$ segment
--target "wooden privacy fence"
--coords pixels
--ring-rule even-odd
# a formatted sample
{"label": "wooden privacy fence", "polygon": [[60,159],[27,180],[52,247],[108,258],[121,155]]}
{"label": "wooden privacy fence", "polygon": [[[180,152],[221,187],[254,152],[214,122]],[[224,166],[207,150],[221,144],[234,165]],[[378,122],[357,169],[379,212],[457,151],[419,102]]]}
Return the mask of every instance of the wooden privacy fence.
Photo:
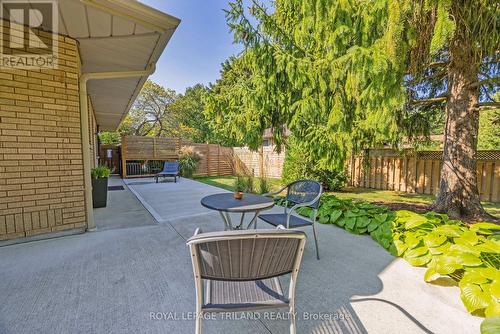
{"label": "wooden privacy fence", "polygon": [[231,147],[225,147],[215,144],[206,144],[194,143],[186,141],[182,141],[182,146],[186,147],[190,146],[200,155],[201,159],[197,169],[194,175],[197,176],[224,176],[233,175],[233,152]]}
{"label": "wooden privacy fence", "polygon": [[257,151],[253,151],[246,147],[234,147],[233,149],[236,166],[243,166],[240,168],[245,168],[245,172],[250,173],[256,176],[260,176],[272,178],[281,178],[285,156],[284,147],[281,153],[277,153],[274,146],[263,146]]}
{"label": "wooden privacy fence", "polygon": [[198,168],[194,175],[197,176],[221,176],[233,174],[232,163],[232,148],[223,147],[215,144],[202,144],[185,141],[175,138],[146,137],[136,136],[122,136],[121,143],[121,153],[122,177],[152,176],[159,172],[163,166],[163,161],[171,161],[179,159],[179,153],[182,147],[192,146],[195,152],[199,154],[201,158]]}
{"label": "wooden privacy fence", "polygon": [[[413,153],[409,151],[399,152],[389,149],[381,149],[379,150],[371,150],[366,154],[351,159],[348,167],[352,186],[377,189],[393,190],[411,193],[436,194],[439,189],[440,174],[442,163],[442,151],[421,152]],[[477,179],[481,200],[495,202],[500,202],[500,151],[478,151],[477,162]]]}

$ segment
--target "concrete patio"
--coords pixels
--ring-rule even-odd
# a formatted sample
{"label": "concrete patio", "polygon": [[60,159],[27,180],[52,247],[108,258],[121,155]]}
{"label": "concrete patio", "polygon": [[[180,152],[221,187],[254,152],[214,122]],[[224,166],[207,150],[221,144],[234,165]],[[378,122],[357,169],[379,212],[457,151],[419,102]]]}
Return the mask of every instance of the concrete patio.
{"label": "concrete patio", "polygon": [[[190,258],[184,241],[200,226],[204,231],[223,230],[220,214],[201,207],[200,200],[205,195],[225,191],[195,181],[184,179],[177,183],[169,182],[157,184],[151,179],[130,179],[123,190],[109,192],[108,208],[95,210],[97,232],[9,246],[0,248],[0,333],[194,333],[194,321],[190,317],[195,305],[194,283]],[[460,301],[458,287],[426,284],[423,280],[423,268],[413,268],[403,260],[394,258],[367,236],[352,235],[335,226],[318,225],[321,260],[316,261],[312,237],[307,245],[297,287],[298,333],[478,333],[481,319],[467,313]],[[204,333],[288,333],[288,321],[279,319],[281,314],[267,313],[250,320],[248,314],[239,314],[237,319],[204,320]],[[124,184],[118,179],[112,179],[112,185]],[[265,227],[260,221],[259,228]]]}

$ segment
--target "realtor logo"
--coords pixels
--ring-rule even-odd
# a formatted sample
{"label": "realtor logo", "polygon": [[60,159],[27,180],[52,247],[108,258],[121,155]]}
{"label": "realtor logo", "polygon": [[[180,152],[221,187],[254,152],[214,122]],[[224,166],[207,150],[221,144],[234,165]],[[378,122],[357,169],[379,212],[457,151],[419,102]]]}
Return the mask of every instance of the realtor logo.
{"label": "realtor logo", "polygon": [[43,68],[48,68],[53,69],[57,67],[57,48],[58,44],[57,27],[57,21],[58,15],[57,4],[55,0],[0,0],[0,17],[3,21],[0,25],[1,32],[0,47],[0,68],[22,68],[26,69]]}

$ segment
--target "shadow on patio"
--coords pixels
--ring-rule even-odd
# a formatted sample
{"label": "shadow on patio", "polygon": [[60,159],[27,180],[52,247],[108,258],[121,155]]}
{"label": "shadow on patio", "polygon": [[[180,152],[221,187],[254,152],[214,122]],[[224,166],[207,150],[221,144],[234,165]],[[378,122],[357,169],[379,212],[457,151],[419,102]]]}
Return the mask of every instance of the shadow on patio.
{"label": "shadow on patio", "polygon": [[[0,248],[0,267],[4,268],[0,275],[0,333],[194,333],[194,321],[191,317],[195,306],[195,296],[191,262],[185,242],[199,226],[205,231],[222,230],[223,226],[219,214],[202,207],[199,202],[203,196],[223,190],[190,180],[183,179],[177,183],[168,182],[157,184],[151,179],[126,180],[129,190],[109,192],[109,207],[96,212],[97,232]],[[321,260],[316,260],[312,237],[308,240],[297,287],[298,333],[469,333],[478,331],[480,320],[467,314],[460,303],[457,288],[432,286],[423,282],[421,270],[393,257],[368,237],[353,235],[333,226],[318,225]],[[280,319],[281,313],[261,313],[258,319],[250,319],[248,314],[237,314],[238,319],[221,319],[204,321],[204,333],[288,333],[288,321]],[[142,206],[132,194],[137,195],[151,215]],[[259,228],[268,227],[259,221]]]}

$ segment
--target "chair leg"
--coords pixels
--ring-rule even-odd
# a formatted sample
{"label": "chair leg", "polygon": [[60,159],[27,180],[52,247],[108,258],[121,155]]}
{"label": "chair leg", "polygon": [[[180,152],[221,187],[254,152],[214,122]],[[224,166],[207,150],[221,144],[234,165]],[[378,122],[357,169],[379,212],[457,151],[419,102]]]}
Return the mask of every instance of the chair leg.
{"label": "chair leg", "polygon": [[295,311],[294,307],[291,307],[289,311],[290,313],[290,334],[296,334],[296,326]]}
{"label": "chair leg", "polygon": [[201,327],[202,316],[199,314],[197,314],[196,317],[195,330],[195,334],[201,334],[201,329],[202,325]]}
{"label": "chair leg", "polygon": [[312,225],[313,229],[313,232],[315,244],[317,256],[317,260],[319,260],[320,259],[319,254],[318,244],[317,240],[317,236],[314,222]]}

